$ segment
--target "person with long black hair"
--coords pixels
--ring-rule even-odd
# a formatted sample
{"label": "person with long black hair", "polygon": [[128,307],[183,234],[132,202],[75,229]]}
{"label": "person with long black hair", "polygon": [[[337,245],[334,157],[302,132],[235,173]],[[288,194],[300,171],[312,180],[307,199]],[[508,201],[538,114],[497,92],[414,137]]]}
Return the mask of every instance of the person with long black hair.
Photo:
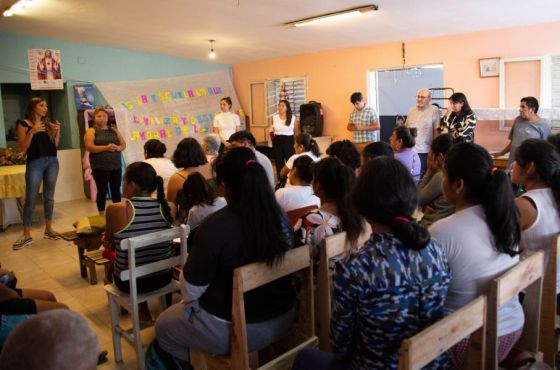
{"label": "person with long black hair", "polygon": [[464,93],[458,92],[453,94],[449,98],[449,103],[450,105],[440,123],[439,131],[448,133],[458,142],[474,142],[474,133],[477,121],[477,117],[471,108]]}
{"label": "person with long black hair", "polygon": [[351,245],[355,244],[362,230],[363,220],[356,212],[350,200],[349,194],[355,183],[356,178],[353,170],[336,158],[328,157],[319,161],[314,168],[312,185],[314,193],[320,199],[321,207],[302,216],[294,227],[297,239],[302,245],[307,244],[318,248],[324,238],[342,231],[346,231],[348,240]]}
{"label": "person with long black hair", "polygon": [[[169,205],[165,198],[165,194],[163,190],[163,179],[157,175],[155,170],[150,164],[143,162],[136,162],[127,166],[123,179],[123,195],[126,199],[125,201],[109,205],[106,211],[106,230],[104,236],[103,248],[107,249],[103,254],[114,261],[113,276],[114,283],[121,291],[129,293],[129,283],[120,280],[120,272],[129,269],[128,252],[120,247],[121,240],[171,228],[172,219]],[[144,293],[158,289],[168,284],[172,277],[172,270],[164,270],[137,279],[137,287],[138,293]],[[170,243],[160,244],[142,248],[136,252],[137,263],[148,263],[166,259],[170,257],[172,252],[172,247]],[[140,305],[140,320],[148,322],[152,320],[146,302]],[[151,198],[151,194],[157,191],[157,199]]]}
{"label": "person with long black hair", "polygon": [[[294,369],[397,369],[400,345],[403,339],[410,337],[443,317],[443,308],[451,276],[444,252],[440,246],[432,240],[428,231],[413,220],[417,197],[416,187],[407,169],[397,160],[387,157],[378,157],[366,163],[352,194],[352,200],[355,207],[371,226],[372,234],[362,247],[349,250],[347,256],[336,262],[333,277],[333,287],[331,327],[331,342],[333,354],[324,353],[314,349],[304,350],[296,360]],[[445,369],[445,358],[438,358],[425,369]]]}
{"label": "person with long black hair", "polygon": [[[265,262],[271,266],[280,261],[293,244],[290,224],[276,202],[265,171],[257,161],[253,150],[243,147],[229,147],[220,154],[214,164],[218,182],[224,190],[227,206],[208,217],[198,228],[186,263],[183,267],[181,278],[183,301],[174,305],[162,313],[156,322],[157,351],[165,359],[173,361],[171,357],[183,363],[188,362],[189,347],[195,347],[209,353],[223,355],[230,352],[232,282],[234,268],[254,262]],[[284,278],[265,285],[245,295],[248,346],[251,353],[273,342],[289,328],[296,314],[296,297],[290,278]]]}
{"label": "person with long black hair", "polygon": [[[554,146],[545,140],[529,139],[524,141],[515,153],[515,161],[512,168],[511,177],[512,182],[522,186],[527,191],[515,200],[520,213],[521,227],[521,241],[520,245],[523,255],[527,255],[539,250],[544,250],[547,262],[553,240],[560,232],[560,154],[556,152]],[[557,271],[557,290],[556,294],[560,293],[560,271]]]}
{"label": "person with long black hair", "polygon": [[296,131],[297,121],[295,116],[292,111],[290,104],[287,100],[280,100],[278,104],[278,113],[273,115],[272,120],[272,130],[273,134],[272,145],[272,156],[275,164],[278,180],[281,176],[281,171],[288,159],[295,153],[294,147],[294,134]]}
{"label": "person with long black hair", "polygon": [[280,173],[281,177],[286,178],[293,166],[294,162],[298,157],[303,156],[308,156],[312,158],[313,162],[318,162],[321,154],[317,143],[310,134],[306,133],[300,133],[295,136],[295,140],[294,145],[295,154],[290,157],[282,169]]}
{"label": "person with long black hair", "polygon": [[[452,278],[445,306],[446,314],[454,312],[488,290],[491,282],[519,262],[518,249],[520,238],[519,213],[515,204],[511,183],[506,173],[493,167],[492,156],[482,147],[472,143],[460,143],[454,145],[446,155],[443,169],[442,186],[445,198],[456,207],[454,214],[435,223],[429,229],[434,239],[442,245],[451,268]],[[517,297],[502,306],[498,312],[498,359],[502,362],[522,333],[524,317],[522,308]],[[450,350],[451,364],[460,368],[467,348],[468,339],[459,343]]]}

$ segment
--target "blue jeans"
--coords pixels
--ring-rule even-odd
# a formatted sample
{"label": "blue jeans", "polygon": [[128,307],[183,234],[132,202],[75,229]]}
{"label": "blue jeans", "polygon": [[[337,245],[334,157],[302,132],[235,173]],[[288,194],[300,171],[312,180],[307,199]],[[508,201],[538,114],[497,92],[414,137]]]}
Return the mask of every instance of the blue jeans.
{"label": "blue jeans", "polygon": [[43,192],[44,212],[45,220],[53,220],[54,198],[55,189],[59,168],[59,164],[56,156],[49,156],[47,157],[40,157],[31,161],[26,163],[26,172],[25,176],[26,184],[26,191],[24,208],[23,213],[23,222],[24,226],[31,227],[32,223],[32,217],[35,206],[36,198],[42,181],[43,183]]}

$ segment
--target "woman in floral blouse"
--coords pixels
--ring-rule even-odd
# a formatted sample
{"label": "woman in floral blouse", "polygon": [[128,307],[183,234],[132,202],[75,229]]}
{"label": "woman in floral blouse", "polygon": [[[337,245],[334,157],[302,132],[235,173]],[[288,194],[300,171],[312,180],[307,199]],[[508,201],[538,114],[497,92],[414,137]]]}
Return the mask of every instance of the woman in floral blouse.
{"label": "woman in floral blouse", "polygon": [[349,199],[349,193],[355,182],[355,176],[353,170],[334,157],[321,159],[314,168],[312,185],[315,195],[319,197],[321,204],[320,208],[310,212],[301,218],[294,227],[298,241],[301,245],[308,244],[314,247],[318,247],[324,238],[342,231],[346,231],[350,245],[354,245],[362,229],[362,219],[354,210]]}

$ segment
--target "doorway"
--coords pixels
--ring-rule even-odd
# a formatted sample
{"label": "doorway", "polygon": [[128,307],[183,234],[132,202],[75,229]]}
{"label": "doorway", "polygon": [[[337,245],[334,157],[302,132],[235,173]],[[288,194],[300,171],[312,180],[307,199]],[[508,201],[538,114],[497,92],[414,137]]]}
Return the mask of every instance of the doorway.
{"label": "doorway", "polygon": [[[368,99],[369,103],[379,114],[381,128],[380,135],[381,141],[388,142],[395,125],[396,115],[406,116],[411,107],[415,105],[417,91],[421,88],[428,88],[439,89],[443,87],[443,64],[435,64],[410,67],[368,71]],[[438,104],[442,109],[446,98],[442,90],[434,90],[432,104]]]}

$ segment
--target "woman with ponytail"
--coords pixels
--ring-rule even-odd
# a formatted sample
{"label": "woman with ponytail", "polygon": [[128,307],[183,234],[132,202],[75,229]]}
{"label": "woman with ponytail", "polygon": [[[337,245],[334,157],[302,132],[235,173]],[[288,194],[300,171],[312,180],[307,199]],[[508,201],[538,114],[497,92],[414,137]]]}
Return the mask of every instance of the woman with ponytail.
{"label": "woman with ponytail", "polygon": [[[520,213],[521,227],[521,240],[520,245],[523,255],[527,255],[535,251],[544,250],[547,262],[552,241],[560,232],[560,154],[556,152],[554,146],[545,140],[529,139],[524,141],[515,153],[515,161],[512,168],[511,180],[518,185],[522,185],[526,192],[515,200]],[[560,270],[557,274],[557,294],[560,293]]]}
{"label": "woman with ponytail", "polygon": [[[230,352],[232,282],[234,268],[254,262],[265,262],[271,266],[280,261],[293,244],[290,224],[277,204],[264,168],[258,163],[252,149],[244,147],[228,147],[218,157],[214,163],[218,183],[227,201],[227,206],[212,214],[198,227],[188,258],[181,275],[183,302],[174,305],[162,313],[156,322],[157,352],[165,360],[187,366],[189,348],[194,347],[210,353],[222,355]],[[272,343],[288,329],[296,315],[296,296],[289,277],[272,282],[245,295],[248,346],[250,352],[256,351]]]}
{"label": "woman with ponytail", "polygon": [[[314,162],[318,162],[321,154],[317,143],[310,134],[306,133],[301,133],[297,135],[296,134],[294,146],[295,154],[290,157],[280,172],[280,176],[283,178],[287,177],[291,169],[293,168],[294,162],[298,157],[303,156],[307,156],[311,158]],[[289,179],[287,184],[290,184]]]}
{"label": "woman with ponytail", "polygon": [[[446,155],[443,168],[442,187],[445,198],[456,207],[454,214],[433,224],[430,229],[433,238],[441,244],[446,254],[451,269],[452,277],[445,308],[447,314],[454,312],[488,290],[491,282],[519,262],[518,245],[520,238],[519,214],[515,203],[511,184],[505,172],[495,168],[490,154],[481,146],[471,143],[460,143],[453,146]],[[524,321],[523,309],[516,297],[503,305],[498,311],[498,359],[502,362],[522,333]],[[464,340],[450,350],[450,359],[453,367],[461,367],[469,340]]]}
{"label": "woman with ponytail", "polygon": [[362,230],[363,223],[361,218],[354,209],[350,201],[349,194],[355,183],[355,175],[351,168],[345,165],[336,158],[328,157],[319,161],[314,168],[312,185],[314,193],[320,200],[321,207],[301,217],[294,228],[297,238],[301,245],[308,244],[314,247],[318,247],[323,239],[341,231],[346,231],[349,245],[354,246]]}
{"label": "woman with ponytail", "polygon": [[[443,317],[443,308],[451,275],[442,248],[430,238],[430,233],[411,218],[418,204],[416,187],[408,169],[396,159],[385,157],[378,157],[366,163],[352,193],[352,200],[355,207],[371,226],[372,234],[362,247],[350,250],[347,256],[336,262],[333,277],[333,285],[331,328],[331,343],[334,356],[314,350],[304,350],[296,360],[294,369],[396,369],[399,361],[399,348],[402,340],[412,336]],[[445,358],[438,358],[425,369],[445,369]]]}
{"label": "woman with ponytail", "polygon": [[[129,292],[129,283],[121,281],[120,276],[121,271],[128,269],[128,251],[120,249],[120,242],[125,239],[170,228],[172,220],[170,213],[170,208],[165,198],[162,178],[156,175],[154,168],[150,164],[143,162],[136,162],[127,166],[123,180],[123,195],[126,199],[125,201],[109,205],[106,211],[106,230],[103,244],[104,256],[112,257],[114,261],[113,276],[114,283],[121,291]],[[140,294],[156,290],[168,284],[172,277],[172,270],[164,270],[137,279],[137,290]],[[167,259],[172,255],[172,244],[166,243],[143,248],[136,252],[137,262],[146,263]],[[141,321],[151,321],[151,316],[146,303],[139,305]],[[157,190],[157,199],[151,198],[151,194]]]}

